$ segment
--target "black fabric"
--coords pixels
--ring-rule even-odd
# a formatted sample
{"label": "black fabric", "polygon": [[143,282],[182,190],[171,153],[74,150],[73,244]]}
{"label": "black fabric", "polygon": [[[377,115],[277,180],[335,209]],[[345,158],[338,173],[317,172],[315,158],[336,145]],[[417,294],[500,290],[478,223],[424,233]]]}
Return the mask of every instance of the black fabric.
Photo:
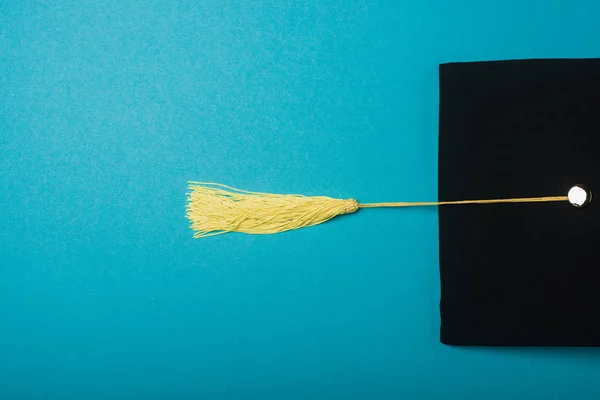
{"label": "black fabric", "polygon": [[439,206],[439,233],[441,286],[441,343],[453,345],[507,346],[600,346],[600,59],[560,60],[524,60],[444,64],[440,66],[439,179],[439,201],[565,195],[574,184],[585,184],[596,196],[587,208],[577,209],[567,202],[551,203],[451,206]]}

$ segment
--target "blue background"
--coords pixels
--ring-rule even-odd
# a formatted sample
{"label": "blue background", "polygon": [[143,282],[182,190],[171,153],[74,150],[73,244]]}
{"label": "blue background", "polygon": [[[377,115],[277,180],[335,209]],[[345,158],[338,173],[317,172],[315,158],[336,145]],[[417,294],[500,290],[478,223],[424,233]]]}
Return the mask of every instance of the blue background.
{"label": "blue background", "polygon": [[255,399],[358,398],[597,398],[600,394],[600,353],[592,349],[493,349],[445,347],[438,342],[439,316],[438,236],[436,209],[367,210],[312,228],[271,236],[228,235],[194,241],[185,216],[186,180],[216,181],[249,190],[358,198],[361,202],[437,199],[437,152],[438,68],[439,62],[544,57],[592,57],[600,55],[600,5],[595,1],[279,1],[85,1],[25,2],[4,0],[0,4],[0,392],[1,398],[175,398],[179,397]]}

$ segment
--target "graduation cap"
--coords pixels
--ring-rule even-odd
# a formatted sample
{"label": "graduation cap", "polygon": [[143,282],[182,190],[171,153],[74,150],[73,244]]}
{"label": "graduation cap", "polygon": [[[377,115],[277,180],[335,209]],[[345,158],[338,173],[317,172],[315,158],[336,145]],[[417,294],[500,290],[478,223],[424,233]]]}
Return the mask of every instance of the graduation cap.
{"label": "graduation cap", "polygon": [[469,197],[534,196],[544,193],[567,193],[571,202],[581,208],[570,206],[568,202],[502,204],[486,207],[439,207],[439,227],[441,287],[441,342],[454,345],[600,346],[600,321],[598,317],[600,302],[600,212],[589,191],[600,186],[600,59],[554,59],[444,64],[440,66],[440,97],[438,197],[442,199]]}
{"label": "graduation cap", "polygon": [[363,208],[438,206],[441,286],[441,342],[452,345],[515,346],[600,346],[600,323],[595,315],[600,300],[600,228],[598,208],[592,201],[592,189],[600,185],[594,172],[600,170],[600,158],[596,153],[600,147],[600,59],[555,59],[457,63],[440,65],[439,186],[438,201],[362,203],[354,199],[337,199],[329,197],[249,192],[214,183],[189,182],[187,214],[196,239],[231,232],[270,234],[316,225],[342,214],[351,214]]}

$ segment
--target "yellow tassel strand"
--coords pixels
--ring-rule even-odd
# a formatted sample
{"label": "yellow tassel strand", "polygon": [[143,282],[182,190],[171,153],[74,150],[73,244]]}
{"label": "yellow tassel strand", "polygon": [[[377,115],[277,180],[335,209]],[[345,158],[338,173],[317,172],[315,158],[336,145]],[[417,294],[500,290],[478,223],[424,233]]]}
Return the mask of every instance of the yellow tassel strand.
{"label": "yellow tassel strand", "polygon": [[568,196],[539,197],[483,200],[467,200],[443,202],[358,203],[355,199],[337,199],[324,196],[313,196],[274,194],[250,192],[215,183],[189,182],[187,217],[191,222],[195,238],[202,238],[230,232],[240,232],[250,234],[271,234],[321,224],[339,215],[353,213],[362,208],[429,206],[450,205],[513,203],[522,203],[568,201]]}
{"label": "yellow tassel strand", "polygon": [[187,217],[191,222],[191,228],[195,231],[194,238],[203,238],[229,232],[239,232],[251,234],[272,234],[319,224],[341,214],[352,213],[358,210],[358,203],[353,199],[344,200],[321,196],[310,197],[299,195],[286,195],[261,193],[244,191],[223,185],[211,183],[189,182]]}

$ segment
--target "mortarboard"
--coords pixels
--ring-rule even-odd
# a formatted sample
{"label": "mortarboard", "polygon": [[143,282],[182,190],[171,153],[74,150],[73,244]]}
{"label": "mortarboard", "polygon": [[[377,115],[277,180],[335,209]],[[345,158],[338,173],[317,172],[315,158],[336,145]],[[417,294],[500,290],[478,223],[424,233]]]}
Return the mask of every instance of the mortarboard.
{"label": "mortarboard", "polygon": [[[441,290],[441,342],[453,345],[560,346],[600,346],[600,323],[597,314],[600,298],[600,217],[598,205],[593,201],[584,208],[573,207],[567,202],[531,203],[439,208],[439,231]],[[600,187],[600,59],[549,59],[444,64],[440,66],[439,156],[438,199],[536,196],[542,193],[566,193],[575,183],[591,189]]]}

